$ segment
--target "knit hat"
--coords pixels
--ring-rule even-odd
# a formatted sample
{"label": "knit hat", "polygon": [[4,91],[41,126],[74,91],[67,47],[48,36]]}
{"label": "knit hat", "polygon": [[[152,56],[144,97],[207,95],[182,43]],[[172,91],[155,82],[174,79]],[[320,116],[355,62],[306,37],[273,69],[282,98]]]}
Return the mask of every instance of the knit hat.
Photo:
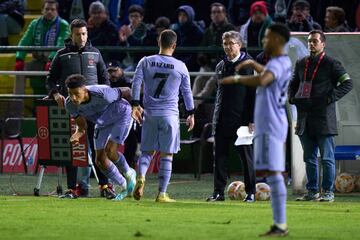
{"label": "knit hat", "polygon": [[252,16],[256,11],[260,11],[261,12],[265,15],[269,14],[268,13],[267,7],[266,6],[266,2],[262,1],[259,1],[255,2],[251,5],[250,10],[250,16]]}

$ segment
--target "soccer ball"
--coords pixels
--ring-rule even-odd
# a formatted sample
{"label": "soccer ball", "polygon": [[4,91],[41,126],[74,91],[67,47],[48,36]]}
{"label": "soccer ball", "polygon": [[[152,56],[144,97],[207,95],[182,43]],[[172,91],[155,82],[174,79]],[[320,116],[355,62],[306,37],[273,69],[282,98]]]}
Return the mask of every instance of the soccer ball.
{"label": "soccer ball", "polygon": [[227,192],[229,199],[234,200],[242,200],[245,198],[246,194],[245,189],[245,185],[243,182],[239,181],[234,181],[228,186],[227,191]]}
{"label": "soccer ball", "polygon": [[354,190],[359,192],[360,190],[360,176],[356,176],[355,181],[355,189]]}
{"label": "soccer ball", "polygon": [[341,173],[340,175],[336,177],[335,184],[335,186],[336,190],[342,193],[348,193],[353,191],[355,186],[354,180],[353,176],[347,173]]}
{"label": "soccer ball", "polygon": [[255,193],[256,200],[261,201],[266,201],[270,199],[270,188],[268,184],[264,183],[257,183],[256,186],[256,195]]}

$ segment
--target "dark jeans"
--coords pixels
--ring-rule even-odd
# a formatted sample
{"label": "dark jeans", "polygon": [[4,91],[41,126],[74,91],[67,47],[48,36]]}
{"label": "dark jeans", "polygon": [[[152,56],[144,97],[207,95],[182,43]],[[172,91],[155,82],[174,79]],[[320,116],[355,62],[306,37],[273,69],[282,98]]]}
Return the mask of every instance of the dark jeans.
{"label": "dark jeans", "polygon": [[303,148],[304,154],[304,161],[306,165],[306,173],[308,181],[306,185],[307,190],[319,192],[318,179],[318,152],[320,149],[321,162],[323,169],[322,189],[325,191],[329,191],[333,192],[333,188],[335,179],[335,154],[334,156],[335,149],[334,140],[334,136],[330,135],[313,136],[309,136],[305,131],[303,135],[299,136]]}
{"label": "dark jeans", "polygon": [[228,171],[229,145],[235,147],[243,164],[244,174],[245,190],[247,194],[256,194],[256,189],[255,187],[256,181],[253,158],[253,145],[248,145],[234,146],[236,136],[225,136],[221,134],[221,129],[217,129],[217,133],[215,135],[215,146],[214,144],[215,151],[215,155],[214,159],[215,163],[214,170],[214,193],[224,194],[224,191],[227,183]]}

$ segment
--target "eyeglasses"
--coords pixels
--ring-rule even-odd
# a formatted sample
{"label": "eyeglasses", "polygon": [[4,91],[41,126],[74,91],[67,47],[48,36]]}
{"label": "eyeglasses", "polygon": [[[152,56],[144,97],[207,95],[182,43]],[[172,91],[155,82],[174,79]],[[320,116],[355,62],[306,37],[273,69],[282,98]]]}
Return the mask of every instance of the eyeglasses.
{"label": "eyeglasses", "polygon": [[226,42],[228,43],[224,43],[221,45],[225,47],[228,46],[232,46],[236,44],[239,44],[239,42]]}

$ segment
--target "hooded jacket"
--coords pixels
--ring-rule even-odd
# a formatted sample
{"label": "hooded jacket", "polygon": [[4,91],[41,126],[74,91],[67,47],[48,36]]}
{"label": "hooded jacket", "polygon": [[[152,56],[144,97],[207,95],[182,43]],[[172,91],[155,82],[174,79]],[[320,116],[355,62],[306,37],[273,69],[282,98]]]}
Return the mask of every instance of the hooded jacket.
{"label": "hooded jacket", "polygon": [[93,47],[89,41],[86,43],[85,47],[80,49],[74,45],[71,39],[67,39],[65,42],[65,48],[60,49],[56,54],[53,60],[46,80],[48,89],[51,95],[57,92],[61,93],[62,95],[67,96],[67,90],[65,86],[65,81],[68,76],[72,74],[81,74],[86,77],[87,85],[103,84],[110,85],[108,74],[106,70],[106,67],[101,54],[97,48]]}

